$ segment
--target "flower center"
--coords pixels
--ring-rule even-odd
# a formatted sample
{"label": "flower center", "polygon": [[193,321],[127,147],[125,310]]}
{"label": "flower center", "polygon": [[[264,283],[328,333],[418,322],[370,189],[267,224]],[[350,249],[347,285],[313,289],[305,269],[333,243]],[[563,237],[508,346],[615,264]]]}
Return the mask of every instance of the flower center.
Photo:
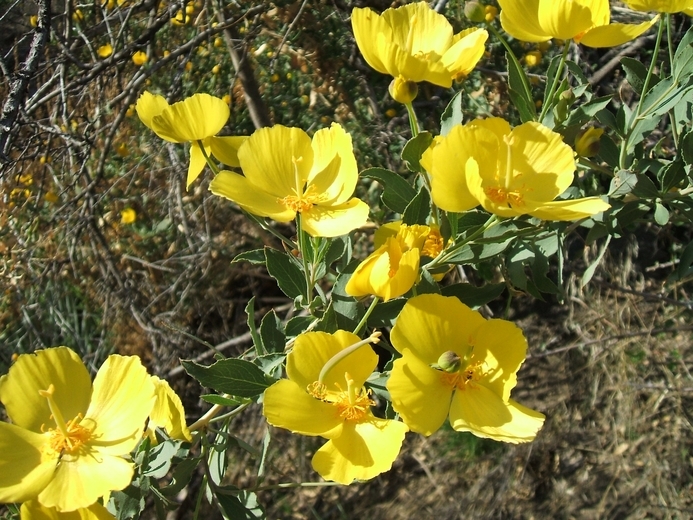
{"label": "flower center", "polygon": [[520,207],[524,205],[523,196],[520,192],[514,191],[510,191],[506,188],[494,186],[495,187],[488,187],[484,190],[486,194],[491,200],[497,204],[506,204],[515,207]]}
{"label": "flower center", "polygon": [[357,388],[354,381],[348,373],[344,373],[347,385],[347,391],[343,390],[336,394],[336,399],[330,399],[325,384],[318,381],[311,383],[307,388],[307,392],[314,398],[331,403],[336,407],[340,415],[344,420],[352,422],[361,422],[368,415],[370,407],[376,404],[370,397],[370,392],[363,387]]}
{"label": "flower center", "polygon": [[447,386],[462,390],[475,387],[475,383],[483,378],[484,374],[481,362],[477,361],[470,364],[460,371],[452,372],[441,371],[440,376],[443,383]]}
{"label": "flower center", "polygon": [[278,199],[279,202],[292,211],[299,213],[309,210],[320,201],[322,195],[316,193],[317,189],[314,185],[309,185],[305,192],[301,193],[295,192],[294,194]]}
{"label": "flower center", "polygon": [[444,241],[442,236],[436,229],[431,229],[425,240],[422,250],[421,255],[423,256],[427,256],[431,258],[436,258],[442,251],[444,247]]}
{"label": "flower center", "polygon": [[[56,428],[49,428],[47,432],[50,438],[49,443],[49,449],[54,453],[60,455],[65,453],[72,454],[80,450],[83,445],[89,441],[92,431],[80,424],[83,418],[81,413],[66,423],[54,399],[55,388],[53,384],[50,384],[47,390],[39,390],[40,395],[47,398],[52,417],[56,424]],[[44,431],[44,425],[40,428]]]}

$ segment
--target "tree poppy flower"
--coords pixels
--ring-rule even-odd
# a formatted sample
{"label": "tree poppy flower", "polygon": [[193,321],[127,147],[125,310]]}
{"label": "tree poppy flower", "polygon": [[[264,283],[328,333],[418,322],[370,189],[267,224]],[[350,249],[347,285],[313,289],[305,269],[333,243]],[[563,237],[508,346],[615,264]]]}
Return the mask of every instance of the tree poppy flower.
{"label": "tree poppy flower", "polygon": [[356,41],[367,63],[378,72],[388,74],[401,81],[416,82],[426,81],[448,89],[454,79],[461,79],[470,73],[484,53],[484,45],[489,35],[484,29],[472,28],[453,35],[452,27],[445,17],[436,12],[425,2],[416,2],[393,9],[387,9],[380,16],[369,8],[355,8],[352,12],[352,24]]}
{"label": "tree poppy flower", "polygon": [[478,120],[453,128],[447,136],[439,138],[422,156],[421,163],[431,175],[432,199],[443,210],[457,212],[467,211],[480,204],[488,211],[505,218],[528,214],[544,220],[574,220],[584,218],[606,210],[611,206],[596,196],[570,200],[554,200],[572,184],[575,167],[574,151],[562,139],[561,135],[535,122],[525,123],[513,129],[502,118],[490,118],[485,120]]}
{"label": "tree poppy flower", "polygon": [[425,294],[409,299],[398,317],[391,334],[391,343],[403,356],[395,360],[387,385],[394,408],[411,430],[428,436],[438,430],[448,416],[451,426],[458,431],[468,431],[478,436],[513,443],[532,441],[544,423],[544,415],[521,405],[510,399],[510,394],[517,382],[516,373],[525,359],[527,343],[520,329],[510,322],[498,319],[487,320],[454,297],[446,297],[435,294]]}
{"label": "tree poppy flower", "polygon": [[351,346],[366,343],[357,336],[347,331],[339,330],[333,334],[321,332],[308,332],[298,336],[293,349],[287,357],[287,379],[280,380],[266,390],[264,396],[263,413],[270,424],[302,435],[323,437],[329,440],[315,454],[312,460],[313,467],[323,478],[347,485],[356,480],[368,480],[390,469],[400,450],[407,428],[402,422],[376,418],[369,409],[374,404],[363,384],[377,366],[378,357],[368,345],[360,346],[339,361],[320,378],[323,368],[332,358]]}
{"label": "tree poppy flower", "polygon": [[[411,289],[418,279],[420,260],[428,239],[431,234],[430,226],[398,224],[396,230],[391,227],[386,227],[384,231],[375,234],[375,251],[359,264],[349,280],[345,288],[346,293],[356,297],[368,295],[375,295],[386,301],[402,295]],[[439,246],[437,239],[435,244],[429,240],[431,251]],[[430,238],[439,238],[439,234],[435,235]]]}
{"label": "tree poppy flower", "polygon": [[346,234],[366,223],[369,209],[368,205],[352,196],[358,180],[358,171],[350,135],[338,124],[333,123],[331,127],[318,130],[311,139],[302,129],[277,125],[256,130],[238,150],[238,157],[243,176],[224,169],[210,183],[210,190],[216,195],[222,196],[236,203],[250,213],[280,222],[289,222],[300,213],[302,229],[312,236],[333,237]]}
{"label": "tree poppy flower", "polygon": [[0,502],[23,502],[36,499],[44,506],[66,512],[88,507],[101,497],[114,490],[121,490],[130,484],[134,471],[132,463],[124,459],[135,447],[142,437],[145,422],[154,404],[154,385],[138,357],[111,355],[99,370],[92,386],[88,371],[76,353],[67,347],[57,347],[19,356],[7,374],[0,378],[0,398],[12,423],[0,422]]}
{"label": "tree poppy flower", "polygon": [[656,22],[656,18],[639,24],[610,23],[610,10],[608,0],[499,0],[501,11],[500,18],[503,29],[509,34],[520,41],[533,42],[540,42],[555,38],[566,40],[572,39],[576,42],[591,47],[612,47],[631,41],[645,32]]}
{"label": "tree poppy flower", "polygon": [[[227,166],[238,167],[237,149],[246,140],[248,136],[237,136],[217,137],[216,134],[225,126],[230,114],[230,108],[223,100],[207,94],[196,94],[170,106],[163,96],[144,92],[139,98],[136,104],[136,111],[141,121],[161,138],[169,142],[178,143],[191,142],[190,161],[187,177],[186,188],[200,175],[206,163],[205,155],[212,155]],[[204,147],[204,154],[199,143]]]}

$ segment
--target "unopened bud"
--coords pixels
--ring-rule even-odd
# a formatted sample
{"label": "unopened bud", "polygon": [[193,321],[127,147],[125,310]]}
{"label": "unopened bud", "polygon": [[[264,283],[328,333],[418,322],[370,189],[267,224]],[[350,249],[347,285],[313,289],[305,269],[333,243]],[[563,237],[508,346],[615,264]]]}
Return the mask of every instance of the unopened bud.
{"label": "unopened bud", "polygon": [[580,134],[577,137],[575,141],[575,149],[578,155],[584,157],[591,157],[597,155],[599,151],[599,145],[600,139],[604,131],[602,128],[598,128],[590,127]]}
{"label": "unopened bud", "polygon": [[406,80],[400,76],[396,78],[390,83],[389,92],[393,99],[403,104],[410,104],[416,97],[418,93],[418,87],[416,83],[412,81]]}
{"label": "unopened bud", "polygon": [[491,23],[498,15],[498,10],[495,6],[487,5],[484,9],[485,16],[485,20],[487,23]]}
{"label": "unopened bud", "polygon": [[445,351],[439,358],[437,364],[439,368],[449,373],[453,373],[458,371],[461,367],[461,359],[455,352],[451,351]]}
{"label": "unopened bud", "polygon": [[484,5],[478,2],[474,1],[469,1],[465,3],[464,10],[464,15],[471,21],[477,23],[481,23],[485,21],[486,14]]}

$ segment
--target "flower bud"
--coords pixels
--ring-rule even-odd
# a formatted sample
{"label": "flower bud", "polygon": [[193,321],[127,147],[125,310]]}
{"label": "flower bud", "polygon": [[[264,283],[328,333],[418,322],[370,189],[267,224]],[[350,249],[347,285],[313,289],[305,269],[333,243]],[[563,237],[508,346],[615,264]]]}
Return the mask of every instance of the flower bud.
{"label": "flower bud", "polygon": [[481,23],[485,21],[486,14],[484,5],[478,2],[474,1],[469,1],[465,3],[464,10],[464,15],[471,21],[477,23]]}
{"label": "flower bud", "polygon": [[396,78],[390,83],[389,92],[393,99],[403,104],[410,104],[416,97],[418,93],[418,87],[415,82],[406,80],[400,76]]}
{"label": "flower bud", "polygon": [[485,20],[487,23],[491,23],[498,15],[498,8],[494,6],[490,5],[486,5],[484,9],[485,16]]}
{"label": "flower bud", "polygon": [[443,370],[449,373],[453,373],[458,371],[461,367],[461,359],[455,352],[451,351],[445,351],[439,358],[437,362],[438,367]]}
{"label": "flower bud", "polygon": [[595,155],[599,152],[599,142],[601,137],[604,132],[603,128],[598,128],[590,127],[582,132],[576,137],[575,144],[575,149],[578,155],[584,157],[591,157]]}

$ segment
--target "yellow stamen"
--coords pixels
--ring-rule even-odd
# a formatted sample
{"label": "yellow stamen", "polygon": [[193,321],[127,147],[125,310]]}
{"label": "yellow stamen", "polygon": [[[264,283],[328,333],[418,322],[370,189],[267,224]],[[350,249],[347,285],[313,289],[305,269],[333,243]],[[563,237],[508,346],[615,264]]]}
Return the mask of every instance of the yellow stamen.
{"label": "yellow stamen", "polygon": [[442,235],[436,230],[432,229],[426,238],[421,252],[422,256],[427,256],[431,258],[436,258],[442,251],[444,247],[444,241]]}
{"label": "yellow stamen", "polygon": [[360,421],[368,414],[369,408],[375,404],[369,397],[369,392],[362,387],[357,388],[354,381],[348,373],[344,373],[347,384],[347,391],[340,394],[340,398],[335,403],[341,417],[348,421]]}
{"label": "yellow stamen", "polygon": [[[64,452],[73,453],[79,450],[83,444],[87,442],[91,436],[91,431],[80,424],[83,418],[81,413],[66,423],[54,399],[55,388],[53,384],[50,384],[47,390],[39,390],[39,394],[43,397],[47,398],[51,416],[56,424],[56,429],[51,428],[46,431],[50,434],[49,446],[54,453],[61,454]],[[41,425],[41,431],[44,432],[44,425]]]}

